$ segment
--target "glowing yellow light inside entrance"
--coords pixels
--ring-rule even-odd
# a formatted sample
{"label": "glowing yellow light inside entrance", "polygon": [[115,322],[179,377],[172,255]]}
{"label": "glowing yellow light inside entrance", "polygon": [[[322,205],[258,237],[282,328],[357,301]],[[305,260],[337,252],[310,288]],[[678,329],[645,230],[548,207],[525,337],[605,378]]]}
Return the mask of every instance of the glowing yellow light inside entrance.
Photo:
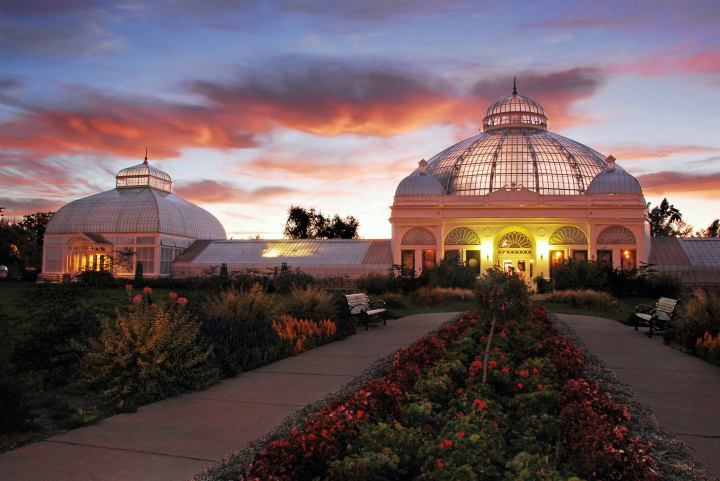
{"label": "glowing yellow light inside entrance", "polygon": [[560,258],[562,254],[561,253],[560,251],[559,251],[555,253],[555,257],[558,259]]}

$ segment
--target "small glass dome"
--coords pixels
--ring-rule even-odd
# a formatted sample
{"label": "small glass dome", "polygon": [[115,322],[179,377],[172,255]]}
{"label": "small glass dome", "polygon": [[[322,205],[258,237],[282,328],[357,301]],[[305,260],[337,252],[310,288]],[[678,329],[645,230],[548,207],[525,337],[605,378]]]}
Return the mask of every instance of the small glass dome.
{"label": "small glass dome", "polygon": [[630,174],[622,170],[618,170],[615,164],[615,158],[609,155],[606,161],[606,169],[596,175],[588,187],[587,194],[642,194],[642,189],[638,180]]}
{"label": "small glass dome", "polygon": [[170,175],[159,169],[148,164],[147,155],[143,163],[120,170],[116,176],[116,188],[127,188],[148,187],[153,188],[167,192],[171,192],[172,180]]}
{"label": "small glass dome", "polygon": [[543,107],[536,101],[518,94],[516,85],[514,81],[513,90],[511,95],[497,101],[488,107],[483,122],[483,132],[512,127],[522,127],[546,130],[549,128],[547,115]]}
{"label": "small glass dome", "polygon": [[395,192],[395,196],[413,196],[436,195],[444,195],[445,191],[442,186],[433,175],[427,173],[427,163],[424,159],[419,162],[419,167],[411,174],[403,179],[399,184]]}

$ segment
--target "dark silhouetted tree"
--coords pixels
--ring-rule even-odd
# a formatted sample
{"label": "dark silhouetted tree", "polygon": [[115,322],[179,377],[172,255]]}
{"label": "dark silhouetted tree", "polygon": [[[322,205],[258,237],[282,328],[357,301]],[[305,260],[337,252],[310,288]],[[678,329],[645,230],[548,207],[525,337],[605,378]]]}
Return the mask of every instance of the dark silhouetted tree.
{"label": "dark silhouetted tree", "polygon": [[321,212],[317,211],[313,208],[308,209],[298,206],[291,206],[288,212],[288,218],[284,230],[284,237],[292,239],[354,239],[358,238],[359,221],[352,216],[348,216],[343,219],[337,214],[332,218],[325,217]]}
{"label": "dark silhouetted tree", "polygon": [[720,219],[715,219],[705,230],[700,232],[699,235],[702,237],[713,237],[715,238],[720,237]]}
{"label": "dark silhouetted tree", "polygon": [[683,236],[687,235],[692,231],[692,227],[687,225],[682,219],[682,215],[676,207],[668,202],[667,198],[664,198],[661,203],[650,210],[648,215],[650,224],[651,236],[655,237],[674,236]]}

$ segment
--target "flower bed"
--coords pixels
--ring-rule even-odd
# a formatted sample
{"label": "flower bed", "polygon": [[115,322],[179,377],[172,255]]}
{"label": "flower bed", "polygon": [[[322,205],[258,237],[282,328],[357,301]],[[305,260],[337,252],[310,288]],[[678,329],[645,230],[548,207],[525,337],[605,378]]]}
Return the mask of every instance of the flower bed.
{"label": "flower bed", "polygon": [[467,313],[457,322],[397,353],[390,373],[348,397],[330,405],[308,419],[303,429],[292,432],[287,438],[270,444],[244,470],[241,480],[388,480],[393,479],[462,480],[571,480],[577,475],[589,480],[658,480],[653,460],[647,453],[648,447],[629,432],[629,414],[591,381],[581,378],[584,359],[580,351],[554,331],[544,310],[535,308],[532,315],[519,321],[505,319],[498,310],[497,323],[486,357],[491,321],[477,312]]}

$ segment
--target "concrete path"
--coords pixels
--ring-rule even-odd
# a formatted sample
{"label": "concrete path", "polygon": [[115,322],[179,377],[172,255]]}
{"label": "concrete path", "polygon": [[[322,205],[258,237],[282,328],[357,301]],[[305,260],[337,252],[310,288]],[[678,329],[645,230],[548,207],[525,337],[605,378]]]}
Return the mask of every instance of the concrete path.
{"label": "concrete path", "polygon": [[454,313],[433,313],[408,316],[339,341],[240,375],[203,391],[158,402],[141,408],[135,413],[117,415],[92,426],[82,428],[0,455],[0,481],[184,481],[231,453],[242,449],[274,428],[293,412],[336,391],[366,369],[375,361],[410,343],[449,320]]}
{"label": "concrete path", "polygon": [[687,444],[693,457],[715,476],[720,477],[720,368],[693,357],[663,344],[661,337],[648,338],[642,331],[635,332],[633,328],[605,318],[578,315],[556,314],[560,319],[568,324],[584,342],[588,350],[602,361],[623,382],[631,386],[640,401],[651,408],[663,428],[675,437]]}

